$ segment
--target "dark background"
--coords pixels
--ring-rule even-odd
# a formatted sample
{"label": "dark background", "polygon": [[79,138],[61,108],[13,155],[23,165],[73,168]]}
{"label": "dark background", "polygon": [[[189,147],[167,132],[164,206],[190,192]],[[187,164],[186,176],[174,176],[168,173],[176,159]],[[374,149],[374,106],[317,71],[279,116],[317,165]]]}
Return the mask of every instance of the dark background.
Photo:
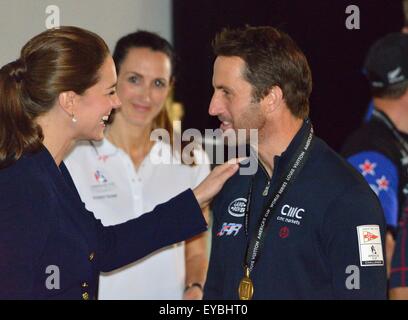
{"label": "dark background", "polygon": [[[311,98],[311,118],[317,134],[337,150],[352,131],[360,125],[370,99],[369,89],[362,72],[362,66],[365,55],[370,45],[377,39],[387,33],[400,31],[404,20],[401,0],[232,0],[173,0],[174,44],[178,55],[177,76],[175,98],[184,104],[186,110],[182,129],[197,128],[202,131],[207,128],[215,129],[219,127],[218,118],[208,116],[208,106],[213,92],[211,84],[213,57],[211,47],[211,42],[217,32],[226,27],[235,27],[265,25],[276,27],[288,33],[297,43],[304,52],[311,66],[313,78],[313,90]],[[346,18],[350,15],[345,13],[347,5],[357,5],[360,10],[360,30],[348,30],[345,25]]]}

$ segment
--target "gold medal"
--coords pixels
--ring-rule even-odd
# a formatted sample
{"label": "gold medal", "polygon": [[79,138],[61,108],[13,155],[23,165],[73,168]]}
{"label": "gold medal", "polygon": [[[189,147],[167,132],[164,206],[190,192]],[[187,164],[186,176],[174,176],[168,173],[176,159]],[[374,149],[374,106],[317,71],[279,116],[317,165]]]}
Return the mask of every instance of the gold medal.
{"label": "gold medal", "polygon": [[240,282],[238,291],[240,300],[251,300],[254,292],[254,288],[253,283],[249,276],[250,276],[250,272],[248,267],[245,267],[245,275]]}

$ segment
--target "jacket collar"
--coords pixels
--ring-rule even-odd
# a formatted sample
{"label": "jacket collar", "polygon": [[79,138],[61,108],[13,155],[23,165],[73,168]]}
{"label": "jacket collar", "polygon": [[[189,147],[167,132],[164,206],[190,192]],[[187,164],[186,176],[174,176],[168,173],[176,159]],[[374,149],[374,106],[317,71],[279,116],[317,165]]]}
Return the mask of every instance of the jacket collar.
{"label": "jacket collar", "polygon": [[[290,143],[285,151],[279,156],[274,156],[273,163],[274,161],[274,167],[272,175],[273,178],[278,173],[284,172],[286,167],[289,163],[291,158],[294,154],[302,142],[304,138],[309,132],[308,127],[309,129],[310,119],[304,120],[302,125]],[[259,166],[263,167],[256,155],[255,154],[255,158]],[[266,172],[266,168],[262,170]]]}

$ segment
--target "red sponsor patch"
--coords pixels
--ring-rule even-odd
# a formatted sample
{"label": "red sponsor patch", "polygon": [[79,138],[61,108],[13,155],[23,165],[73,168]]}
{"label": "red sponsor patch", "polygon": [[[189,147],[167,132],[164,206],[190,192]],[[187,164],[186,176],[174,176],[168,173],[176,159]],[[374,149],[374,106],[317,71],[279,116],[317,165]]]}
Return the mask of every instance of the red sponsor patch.
{"label": "red sponsor patch", "polygon": [[279,232],[280,239],[281,238],[283,239],[288,237],[289,235],[289,228],[285,226],[281,228]]}

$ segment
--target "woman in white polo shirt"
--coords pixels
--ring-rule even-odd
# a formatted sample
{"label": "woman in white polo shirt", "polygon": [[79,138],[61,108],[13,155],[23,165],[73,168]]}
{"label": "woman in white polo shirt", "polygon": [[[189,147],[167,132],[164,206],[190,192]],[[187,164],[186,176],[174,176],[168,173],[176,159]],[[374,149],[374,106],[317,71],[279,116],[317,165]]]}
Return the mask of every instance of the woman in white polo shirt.
{"label": "woman in white polo shirt", "polygon": [[[176,153],[171,152],[173,143],[156,142],[149,140],[153,129],[164,128],[172,137],[173,131],[168,112],[164,105],[173,82],[174,54],[172,46],[164,39],[150,32],[139,31],[121,38],[118,42],[113,55],[118,73],[117,93],[123,105],[113,115],[113,120],[106,130],[105,138],[101,143],[85,142],[77,145],[65,161],[83,201],[88,209],[94,212],[104,225],[114,225],[129,220],[151,210],[157,205],[176,195],[187,188],[194,188],[209,174],[209,164],[188,165],[180,163]],[[206,233],[184,243],[165,248],[131,265],[111,273],[102,275],[99,286],[99,299],[201,299],[208,263]],[[199,162],[206,157],[203,151],[197,151],[195,155]],[[157,164],[157,159],[168,163]]]}

